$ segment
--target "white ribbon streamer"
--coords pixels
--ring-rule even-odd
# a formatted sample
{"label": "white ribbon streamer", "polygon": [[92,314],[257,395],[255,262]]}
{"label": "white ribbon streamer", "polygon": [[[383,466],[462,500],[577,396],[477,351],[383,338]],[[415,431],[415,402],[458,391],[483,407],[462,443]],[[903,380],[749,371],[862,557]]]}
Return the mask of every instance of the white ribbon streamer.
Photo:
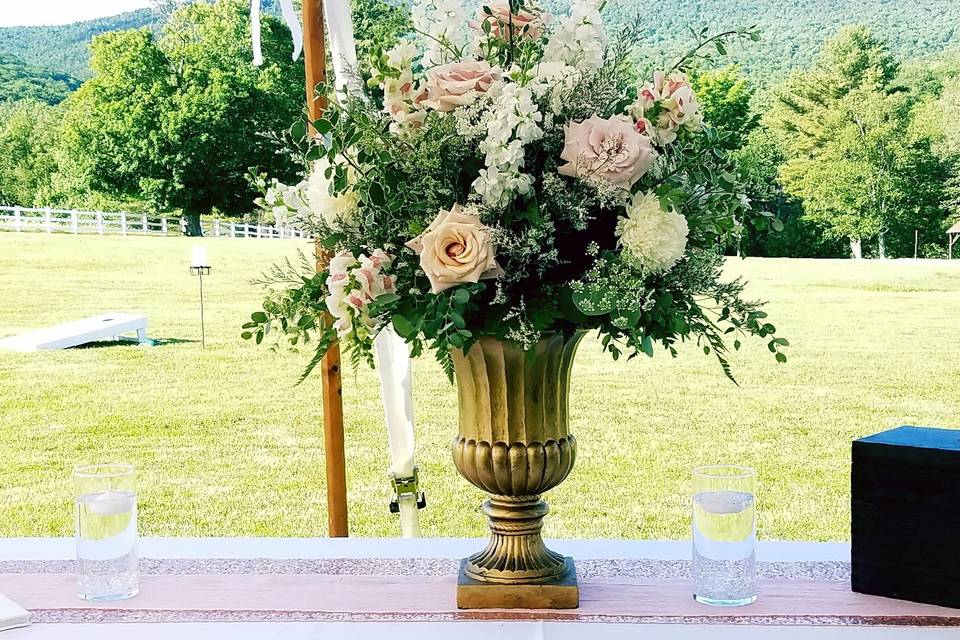
{"label": "white ribbon streamer", "polygon": [[[408,344],[389,327],[384,327],[374,341],[392,463],[391,470],[395,477],[406,478],[413,476],[415,467],[415,438],[412,399],[412,371]],[[409,538],[420,536],[419,513],[416,495],[404,494],[399,501],[402,537]]]}
{"label": "white ribbon streamer", "polygon": [[[282,16],[290,31],[294,46],[292,60],[297,60],[302,53],[303,45],[303,31],[291,0],[280,0]],[[250,12],[253,55],[253,64],[260,67],[263,63],[261,40],[261,28],[260,24],[261,0],[251,0],[251,8]]]}
{"label": "white ribbon streamer", "polygon": [[358,96],[363,94],[358,75],[358,65],[352,18],[349,0],[324,0],[324,10],[326,18],[338,97],[342,102],[346,94]]}

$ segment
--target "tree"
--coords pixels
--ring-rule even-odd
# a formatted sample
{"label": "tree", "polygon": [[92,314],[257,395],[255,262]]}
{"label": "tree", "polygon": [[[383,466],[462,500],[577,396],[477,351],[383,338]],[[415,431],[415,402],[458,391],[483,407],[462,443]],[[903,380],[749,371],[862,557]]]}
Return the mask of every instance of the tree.
{"label": "tree", "polygon": [[896,241],[896,255],[911,254],[913,230],[938,225],[935,220],[942,216],[938,201],[944,176],[940,164],[924,141],[911,139],[907,134],[911,118],[911,104],[906,95],[897,93],[887,95],[867,88],[863,88],[850,93],[835,103],[832,115],[824,119],[824,130],[832,132],[832,138],[820,146],[815,156],[794,158],[782,167],[781,177],[787,191],[802,200],[807,216],[824,226],[831,235],[848,237],[852,240],[877,237],[879,258],[886,257],[891,239]]}
{"label": "tree", "polygon": [[862,239],[877,237],[879,256],[885,256],[890,233],[901,239],[906,232],[928,225],[939,215],[937,195],[943,173],[927,142],[908,135],[915,101],[892,85],[899,66],[884,44],[878,40],[864,27],[847,27],[828,42],[813,69],[796,73],[777,93],[777,99],[765,120],[777,136],[786,158],[779,175],[786,191],[802,201],[807,215],[832,235],[848,237],[854,257],[862,256]]}
{"label": "tree", "polygon": [[758,118],[750,104],[755,91],[738,65],[729,65],[719,69],[694,72],[691,77],[691,82],[700,103],[705,120],[726,136],[728,149],[739,149],[744,145],[748,137],[758,124]]}
{"label": "tree", "polygon": [[351,4],[358,58],[362,66],[371,55],[391,48],[400,37],[412,32],[412,23],[410,19],[408,7],[403,3],[396,5],[380,0],[351,0]]}
{"label": "tree", "polygon": [[39,100],[51,104],[58,104],[73,90],[79,86],[79,82],[75,79],[66,74],[56,73],[27,64],[13,56],[0,52],[0,103],[31,99]]}
{"label": "tree", "polygon": [[92,50],[94,77],[66,102],[65,134],[69,171],[76,190],[102,191],[118,197],[143,198],[159,210],[179,209],[188,217],[194,234],[199,230],[199,216],[214,211],[232,212],[249,210],[255,195],[246,178],[250,167],[260,167],[281,178],[292,179],[296,169],[279,143],[282,135],[303,111],[302,62],[291,62],[292,44],[286,27],[270,15],[262,18],[262,36],[266,63],[258,69],[250,65],[248,4],[241,0],[217,0],[214,4],[198,3],[181,6],[171,16],[158,39],[147,29],[115,33],[95,38]]}
{"label": "tree", "polygon": [[162,112],[168,107],[173,90],[168,78],[168,61],[158,48],[150,31],[140,29],[105,34],[94,39],[91,50],[94,77],[86,82],[65,103],[60,163],[64,188],[73,200],[81,199],[88,193],[100,193],[121,199],[139,197],[142,181],[162,172],[164,164],[160,156]]}
{"label": "tree", "polygon": [[38,101],[31,100],[8,104],[0,104],[0,205],[21,205],[25,206],[50,204],[51,178],[56,170],[56,161],[53,153],[58,127],[58,113],[56,109]]}

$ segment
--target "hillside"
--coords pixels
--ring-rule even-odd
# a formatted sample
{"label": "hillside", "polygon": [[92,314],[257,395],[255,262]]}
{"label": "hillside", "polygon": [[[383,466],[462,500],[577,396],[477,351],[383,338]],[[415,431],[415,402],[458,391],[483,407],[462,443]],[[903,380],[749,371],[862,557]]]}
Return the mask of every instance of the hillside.
{"label": "hillside", "polygon": [[90,76],[88,46],[93,37],[105,32],[151,26],[156,23],[155,13],[147,8],[110,17],[58,26],[5,27],[0,29],[0,53],[15,56],[29,64],[84,80]]}
{"label": "hillside", "polygon": [[17,58],[0,52],[0,103],[28,99],[34,99],[51,104],[56,104],[65,99],[68,94],[79,86],[80,82],[75,78],[66,74],[53,72],[27,64]]}
{"label": "hillside", "polygon": [[[751,44],[743,51],[731,50],[733,60],[740,62],[759,84],[768,84],[781,79],[792,69],[809,64],[819,50],[824,39],[846,24],[859,23],[868,25],[881,37],[888,40],[894,53],[902,59],[916,59],[939,53],[952,45],[960,46],[960,3],[956,0],[928,0],[922,3],[897,0],[673,0],[669,3],[652,3],[645,0],[616,0],[608,3],[607,13],[611,24],[623,24],[639,15],[648,37],[646,52],[653,61],[673,58],[691,42],[689,28],[707,26],[713,31],[757,24],[762,31],[763,41]],[[0,28],[0,52],[15,56],[29,64],[83,80],[90,76],[87,46],[93,36],[108,31],[156,25],[157,15],[149,10],[140,10],[106,18],[61,26]],[[541,0],[548,9],[561,12],[568,4],[569,0]],[[275,10],[272,2],[266,0],[264,10]],[[477,5],[480,0],[466,0]]]}
{"label": "hillside", "polygon": [[[905,2],[901,0],[673,0],[659,3],[642,0],[616,0],[608,3],[607,13],[615,18],[610,23],[628,21],[639,15],[649,37],[648,54],[655,60],[661,58],[672,59],[691,42],[690,28],[710,27],[711,33],[739,27],[758,25],[764,39],[758,43],[750,43],[744,51],[731,50],[732,59],[741,63],[759,84],[768,84],[783,78],[792,69],[808,65],[817,54],[824,40],[844,25],[855,23],[867,25],[880,37],[888,41],[894,54],[901,59],[915,59],[938,53],[953,45],[960,45],[960,2],[956,0],[927,0],[923,2]],[[568,4],[563,0],[545,0],[544,5],[563,6]]]}

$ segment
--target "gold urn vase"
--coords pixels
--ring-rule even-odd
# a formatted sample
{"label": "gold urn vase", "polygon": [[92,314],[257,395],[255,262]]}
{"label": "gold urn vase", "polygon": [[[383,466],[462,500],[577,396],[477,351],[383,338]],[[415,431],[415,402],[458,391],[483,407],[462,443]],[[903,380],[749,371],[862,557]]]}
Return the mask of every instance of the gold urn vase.
{"label": "gold urn vase", "polygon": [[459,397],[459,433],[453,447],[454,462],[461,476],[490,495],[483,508],[488,517],[491,536],[486,549],[462,561],[457,594],[459,609],[497,608],[576,608],[580,603],[574,561],[548,549],[541,536],[544,517],[550,510],[540,495],[562,483],[572,471],[576,456],[576,439],[569,433],[568,404],[571,369],[583,331],[572,335],[546,334],[530,352],[492,338],[481,338],[466,354],[456,349],[453,353]]}

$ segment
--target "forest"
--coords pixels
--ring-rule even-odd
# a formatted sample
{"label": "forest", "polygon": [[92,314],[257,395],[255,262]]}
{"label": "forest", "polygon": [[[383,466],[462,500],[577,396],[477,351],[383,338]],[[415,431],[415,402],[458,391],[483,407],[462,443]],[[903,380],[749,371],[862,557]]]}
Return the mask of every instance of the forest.
{"label": "forest", "polygon": [[[897,58],[920,60],[939,53],[960,41],[960,3],[955,0],[928,0],[924,2],[904,2],[900,0],[671,0],[668,12],[662,3],[643,2],[639,0],[615,0],[604,10],[613,23],[640,20],[649,44],[643,54],[653,60],[674,56],[690,43],[690,29],[709,25],[712,31],[756,25],[765,36],[762,41],[729,53],[731,61],[740,64],[752,81],[762,86],[784,79],[791,70],[811,64],[818,53],[826,36],[851,23],[868,25],[877,37],[885,41]],[[0,28],[0,51],[20,59],[29,64],[84,80],[90,76],[89,45],[93,36],[106,32],[144,27],[158,29],[164,12],[141,10],[106,18],[63,26],[19,27]],[[545,8],[557,12],[565,11],[569,0],[541,0]],[[273,0],[264,0],[264,10],[276,12]],[[170,5],[174,0],[157,1],[159,5]],[[476,4],[481,0],[464,0]]]}
{"label": "forest", "polygon": [[[649,45],[636,57],[640,70],[667,66],[688,47],[704,24],[713,32],[757,24],[762,39],[717,51],[691,72],[708,121],[714,124],[735,157],[752,206],[772,213],[768,227],[744,229],[743,243],[727,250],[756,255],[812,257],[841,256],[939,257],[945,253],[944,232],[960,215],[960,2],[941,0],[920,3],[834,0],[755,1],[678,0],[668,13],[648,3],[616,2],[606,8],[611,23],[634,24],[649,36]],[[257,174],[293,179],[301,169],[284,150],[291,146],[291,126],[302,111],[302,63],[290,61],[290,37],[271,3],[264,17],[265,67],[251,68],[246,0],[187,3],[166,2],[167,11],[142,11],[65,27],[0,28],[0,204],[112,208],[180,212],[192,218],[203,214],[246,215],[256,212]],[[361,59],[410,31],[406,8],[378,0],[353,0]],[[541,0],[548,9],[562,10],[563,0]]]}

